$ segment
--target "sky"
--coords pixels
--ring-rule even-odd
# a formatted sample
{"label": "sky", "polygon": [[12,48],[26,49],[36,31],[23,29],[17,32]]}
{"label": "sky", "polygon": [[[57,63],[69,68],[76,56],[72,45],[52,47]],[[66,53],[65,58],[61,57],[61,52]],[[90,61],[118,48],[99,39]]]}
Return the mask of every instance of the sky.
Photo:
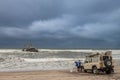
{"label": "sky", "polygon": [[120,48],[120,4],[119,6],[120,2],[119,0],[0,0],[0,48],[21,48],[25,45],[31,43],[32,43],[34,47],[43,48]]}

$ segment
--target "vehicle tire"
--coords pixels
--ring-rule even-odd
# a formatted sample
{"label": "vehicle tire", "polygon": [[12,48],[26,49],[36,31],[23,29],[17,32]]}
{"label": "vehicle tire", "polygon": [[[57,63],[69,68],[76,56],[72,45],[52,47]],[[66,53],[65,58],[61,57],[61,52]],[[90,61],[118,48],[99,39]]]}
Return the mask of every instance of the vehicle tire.
{"label": "vehicle tire", "polygon": [[98,71],[97,67],[93,67],[92,69],[92,73],[95,74],[99,73],[98,72]]}
{"label": "vehicle tire", "polygon": [[84,66],[81,66],[81,72],[86,72],[88,71],[84,69]]}
{"label": "vehicle tire", "polygon": [[104,62],[105,66],[108,68],[110,68],[112,65],[112,61],[108,59],[107,58]]}
{"label": "vehicle tire", "polygon": [[106,73],[107,74],[111,74],[111,70],[107,70]]}
{"label": "vehicle tire", "polygon": [[87,73],[87,70],[84,69],[84,72]]}

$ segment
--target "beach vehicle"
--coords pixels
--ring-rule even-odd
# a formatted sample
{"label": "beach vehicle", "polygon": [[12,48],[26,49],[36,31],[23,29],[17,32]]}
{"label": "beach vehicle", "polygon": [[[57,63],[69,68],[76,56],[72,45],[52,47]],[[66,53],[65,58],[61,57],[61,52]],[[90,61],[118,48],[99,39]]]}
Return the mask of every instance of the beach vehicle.
{"label": "beach vehicle", "polygon": [[93,71],[91,72],[95,74],[101,72],[99,71],[104,72],[107,74],[110,74],[114,72],[114,66],[112,56],[112,52],[110,51],[106,51],[108,52],[100,53],[92,54],[88,56],[86,56],[85,61],[82,66],[84,71],[84,72]]}

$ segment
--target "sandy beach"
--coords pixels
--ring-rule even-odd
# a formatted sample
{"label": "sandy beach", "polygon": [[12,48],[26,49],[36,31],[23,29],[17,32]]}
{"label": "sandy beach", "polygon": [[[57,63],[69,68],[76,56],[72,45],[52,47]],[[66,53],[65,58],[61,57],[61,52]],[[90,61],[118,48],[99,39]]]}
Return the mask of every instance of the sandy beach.
{"label": "sandy beach", "polygon": [[115,69],[115,73],[113,74],[108,75],[103,73],[97,74],[92,74],[91,72],[87,73],[81,72],[77,73],[79,72],[71,72],[67,70],[55,70],[39,71],[31,71],[25,72],[27,71],[23,72],[1,72],[0,75],[0,80],[120,80],[120,69],[119,67]]}

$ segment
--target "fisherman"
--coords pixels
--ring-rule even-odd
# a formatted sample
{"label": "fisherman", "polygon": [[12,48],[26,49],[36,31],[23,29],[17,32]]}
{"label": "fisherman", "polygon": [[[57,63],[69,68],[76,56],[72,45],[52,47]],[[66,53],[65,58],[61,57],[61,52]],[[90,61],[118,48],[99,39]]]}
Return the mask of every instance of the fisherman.
{"label": "fisherman", "polygon": [[77,68],[77,71],[80,72],[81,70],[81,61],[79,60],[74,62],[76,63],[75,64]]}

